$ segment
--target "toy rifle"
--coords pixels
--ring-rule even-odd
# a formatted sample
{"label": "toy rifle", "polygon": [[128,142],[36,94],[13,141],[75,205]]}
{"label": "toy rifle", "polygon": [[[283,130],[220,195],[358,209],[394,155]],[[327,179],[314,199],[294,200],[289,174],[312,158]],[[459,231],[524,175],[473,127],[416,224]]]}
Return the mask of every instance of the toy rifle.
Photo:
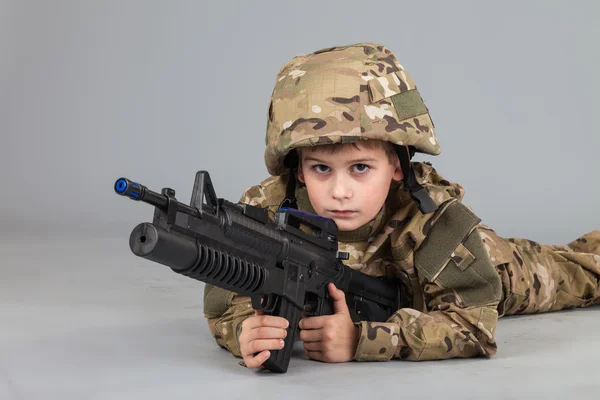
{"label": "toy rifle", "polygon": [[344,292],[353,320],[385,321],[395,312],[408,304],[400,283],[383,278],[373,277],[352,269],[342,263],[349,255],[338,250],[337,226],[333,220],[288,208],[280,208],[275,214],[274,221],[270,221],[266,209],[244,204],[236,204],[217,197],[208,172],[200,171],[196,173],[190,206],[177,201],[173,188],[163,188],[160,194],[126,178],[117,179],[114,186],[115,192],[130,199],[147,203],[155,207],[152,223],[144,222],[136,226],[130,234],[129,243],[131,251],[136,255],[171,268],[174,272],[251,298],[253,308],[266,314],[282,317],[290,321],[283,349],[271,351],[270,358],[262,364],[267,370],[283,373],[287,371],[300,316],[303,311],[309,316],[333,314],[333,303],[327,287],[330,282]]}

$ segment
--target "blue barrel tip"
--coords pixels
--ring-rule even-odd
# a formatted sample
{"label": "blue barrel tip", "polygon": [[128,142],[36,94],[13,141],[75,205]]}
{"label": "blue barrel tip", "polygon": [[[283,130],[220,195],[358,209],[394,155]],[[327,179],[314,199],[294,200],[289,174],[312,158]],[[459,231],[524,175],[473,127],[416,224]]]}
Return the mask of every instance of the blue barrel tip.
{"label": "blue barrel tip", "polygon": [[128,186],[127,180],[123,178],[121,178],[117,180],[115,184],[115,188],[116,192],[121,194],[125,192]]}

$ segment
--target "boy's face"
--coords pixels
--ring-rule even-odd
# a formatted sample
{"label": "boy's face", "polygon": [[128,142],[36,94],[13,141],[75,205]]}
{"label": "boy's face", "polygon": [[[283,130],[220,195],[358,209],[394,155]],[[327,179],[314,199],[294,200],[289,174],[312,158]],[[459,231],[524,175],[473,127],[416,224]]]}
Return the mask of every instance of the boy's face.
{"label": "boy's face", "polygon": [[362,146],[358,143],[358,149],[351,144],[344,145],[342,151],[332,154],[322,150],[318,147],[302,149],[298,172],[298,179],[306,185],[309,198],[312,205],[318,215],[335,220],[340,231],[348,231],[356,229],[365,224],[375,217],[382,207],[389,192],[390,184],[392,179],[399,181],[403,178],[398,159],[391,165],[384,149],[379,147],[370,149]]}

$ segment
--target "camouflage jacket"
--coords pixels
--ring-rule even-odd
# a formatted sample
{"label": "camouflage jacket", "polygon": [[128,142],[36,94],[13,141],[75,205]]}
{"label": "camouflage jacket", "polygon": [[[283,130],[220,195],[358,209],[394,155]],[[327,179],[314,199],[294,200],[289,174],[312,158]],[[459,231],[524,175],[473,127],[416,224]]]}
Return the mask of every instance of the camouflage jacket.
{"label": "camouflage jacket", "polygon": [[[503,296],[502,284],[493,262],[493,231],[488,231],[477,216],[461,202],[465,192],[461,185],[447,181],[428,163],[414,162],[413,166],[418,181],[424,186],[439,207],[435,213],[423,215],[401,183],[392,185],[384,207],[372,221],[354,231],[339,233],[339,249],[350,253],[350,258],[343,263],[372,276],[386,276],[401,279],[413,300],[413,307],[400,309],[385,322],[359,322],[360,338],[354,359],[358,361],[401,359],[412,360],[427,360],[459,357],[492,356],[497,352],[494,333],[499,315],[497,308]],[[227,349],[235,356],[241,356],[237,339],[243,320],[254,313],[248,298],[241,298],[232,293],[207,285],[205,293],[205,313],[211,333],[219,345]],[[244,192],[240,202],[267,208],[271,219],[284,197],[287,176],[269,178]],[[304,187],[297,187],[298,209],[314,213]]]}

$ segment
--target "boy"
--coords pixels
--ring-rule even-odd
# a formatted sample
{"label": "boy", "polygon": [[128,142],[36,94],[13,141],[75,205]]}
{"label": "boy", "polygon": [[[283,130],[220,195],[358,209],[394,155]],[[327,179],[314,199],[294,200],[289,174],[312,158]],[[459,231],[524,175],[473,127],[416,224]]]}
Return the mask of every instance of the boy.
{"label": "boy", "polygon": [[[385,322],[352,322],[343,293],[330,284],[329,289],[334,302],[334,315],[303,318],[298,325],[307,357],[325,362],[446,359],[456,357],[493,356],[496,352],[494,333],[498,318],[504,315],[545,312],[600,303],[600,231],[591,232],[565,246],[546,246],[529,240],[500,238],[461,202],[465,192],[459,184],[448,182],[429,163],[409,162],[415,151],[435,156],[441,152],[428,111],[411,78],[389,49],[373,42],[325,49],[293,58],[279,71],[269,106],[265,158],[267,168],[272,177],[247,190],[239,201],[268,209],[271,218],[280,206],[285,205],[333,219],[339,228],[339,249],[352,255],[344,264],[370,275],[400,278],[412,298],[412,307],[399,310]],[[288,324],[283,318],[261,315],[252,309],[249,299],[206,284],[205,293],[205,312],[211,333],[218,344],[244,360],[246,367],[258,369],[269,356],[269,350],[280,349]]]}

